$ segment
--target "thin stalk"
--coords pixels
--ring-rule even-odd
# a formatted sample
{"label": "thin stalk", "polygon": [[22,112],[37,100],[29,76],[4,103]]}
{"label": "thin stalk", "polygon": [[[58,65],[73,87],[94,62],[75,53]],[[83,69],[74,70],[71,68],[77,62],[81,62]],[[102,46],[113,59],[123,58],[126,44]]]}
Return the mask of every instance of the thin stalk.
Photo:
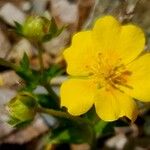
{"label": "thin stalk", "polygon": [[38,51],[38,55],[40,67],[41,73],[43,73],[44,69],[43,56],[42,58],[43,50],[41,43],[38,43],[37,45]]}
{"label": "thin stalk", "polygon": [[[43,55],[43,48],[40,42],[38,42],[34,44],[38,50],[38,55],[40,66],[41,75],[43,75],[44,67],[42,53]],[[53,90],[51,86],[50,86],[48,82],[44,83],[43,84],[43,85],[47,90],[54,100],[57,102],[58,106],[60,105],[59,101],[59,97],[57,95]]]}
{"label": "thin stalk", "polygon": [[18,68],[16,65],[10,62],[5,60],[2,58],[0,58],[0,65],[11,68],[14,70],[17,70]]}
{"label": "thin stalk", "polygon": [[42,108],[40,106],[40,109],[39,107],[37,111],[41,113],[45,113],[51,115],[55,117],[64,118],[74,121],[80,124],[84,123],[85,124],[91,125],[91,123],[87,120],[86,119],[75,116],[73,116],[69,114],[66,112],[64,112],[52,109]]}
{"label": "thin stalk", "polygon": [[96,150],[97,148],[97,142],[95,130],[91,127],[92,129],[92,140],[90,146],[91,146],[91,150]]}
{"label": "thin stalk", "polygon": [[60,101],[58,96],[52,88],[49,83],[45,83],[44,86],[52,97],[57,103],[59,107],[60,105]]}

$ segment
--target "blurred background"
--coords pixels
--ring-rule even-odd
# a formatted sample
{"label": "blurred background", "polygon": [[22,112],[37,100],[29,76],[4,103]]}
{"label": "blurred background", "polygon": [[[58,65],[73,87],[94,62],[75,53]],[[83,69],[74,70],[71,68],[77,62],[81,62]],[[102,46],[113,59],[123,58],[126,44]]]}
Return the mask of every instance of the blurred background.
{"label": "blurred background", "polygon": [[[44,15],[49,18],[53,17],[55,20],[58,26],[67,26],[65,30],[56,38],[43,44],[43,47],[45,51],[42,57],[44,58],[44,67],[47,68],[53,64],[61,64],[65,69],[65,63],[62,56],[62,53],[65,47],[69,46],[71,37],[75,32],[91,28],[96,19],[101,16],[109,14],[113,15],[119,18],[122,23],[132,22],[141,26],[145,33],[147,41],[146,50],[150,50],[150,0],[0,0],[0,57],[4,58],[14,63],[19,63],[25,51],[29,57],[32,67],[39,70],[39,65],[37,57],[37,53],[36,49],[27,39],[21,38],[15,34],[12,30],[14,26],[14,20],[22,24],[26,18],[31,15]],[[14,129],[5,122],[7,116],[5,108],[5,104],[15,95],[17,90],[25,83],[12,71],[4,67],[0,67],[0,77],[3,81],[3,84],[0,88],[0,150],[41,150],[45,149],[50,150],[50,147],[45,145],[44,135],[48,133],[51,125],[56,122],[51,118],[48,122],[38,115],[32,125],[22,129]],[[99,150],[103,149],[132,150],[146,150],[150,149],[150,113],[148,103],[145,107],[141,106],[141,110],[140,115],[134,125],[123,127],[116,127],[114,132],[111,132],[107,135],[99,137],[98,146]],[[73,144],[70,146],[64,144],[60,146],[55,146],[55,149],[68,150],[66,149],[79,150],[87,150],[90,148],[85,144],[77,145]],[[54,79],[52,83],[56,91],[59,91],[59,86],[66,77],[65,75]],[[44,92],[44,88],[38,87],[35,92]]]}

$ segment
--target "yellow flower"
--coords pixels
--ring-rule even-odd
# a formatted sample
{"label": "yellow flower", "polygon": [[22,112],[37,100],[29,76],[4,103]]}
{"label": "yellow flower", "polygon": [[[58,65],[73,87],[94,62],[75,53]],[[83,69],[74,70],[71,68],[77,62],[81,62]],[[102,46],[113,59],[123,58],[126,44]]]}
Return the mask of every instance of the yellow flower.
{"label": "yellow flower", "polygon": [[80,115],[85,113],[94,105],[97,113],[100,118],[106,121],[111,121],[116,120],[121,117],[125,116],[132,120],[136,119],[137,113],[137,108],[134,99],[137,99],[141,101],[146,102],[150,101],[150,54],[148,53],[140,55],[144,49],[145,41],[145,37],[141,29],[136,26],[131,24],[121,25],[114,17],[110,16],[106,16],[97,20],[92,30],[80,32],[74,35],[71,46],[64,51],[64,56],[67,63],[67,72],[71,77],[62,84],[61,89],[61,106],[65,106],[70,114],[75,115]]}

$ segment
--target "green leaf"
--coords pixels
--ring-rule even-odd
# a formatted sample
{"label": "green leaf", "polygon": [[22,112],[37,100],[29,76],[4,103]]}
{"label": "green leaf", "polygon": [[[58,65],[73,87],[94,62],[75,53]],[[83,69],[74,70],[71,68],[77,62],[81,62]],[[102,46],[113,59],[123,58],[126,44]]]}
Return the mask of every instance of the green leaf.
{"label": "green leaf", "polygon": [[17,69],[16,72],[21,78],[25,80],[26,84],[31,86],[32,87],[30,84],[34,84],[35,85],[34,83],[38,81],[39,77],[39,73],[37,72],[35,73],[30,67],[30,62],[28,57],[26,53],[24,53],[24,55],[21,61],[20,60],[20,64]]}
{"label": "green leaf", "polygon": [[106,122],[102,120],[99,120],[101,121],[97,121],[99,122],[95,124],[94,129],[96,133],[96,136],[99,136],[103,134],[104,130],[109,123],[110,122]]}
{"label": "green leaf", "polygon": [[47,79],[48,80],[52,79],[52,78],[62,74],[64,71],[59,65],[55,64],[53,65],[49,68],[50,69],[45,70],[43,77],[43,79]]}
{"label": "green leaf", "polygon": [[22,31],[22,25],[15,21],[14,20],[15,25],[15,29],[14,29],[17,34],[23,36]]}
{"label": "green leaf", "polygon": [[29,68],[30,64],[29,59],[26,53],[25,52],[23,58],[20,62],[20,67],[23,68],[21,69],[25,71],[29,70]]}
{"label": "green leaf", "polygon": [[54,38],[61,34],[65,27],[62,27],[59,29],[53,17],[50,22],[50,26],[49,31],[46,35],[45,33],[45,36],[44,36],[42,41],[44,42],[49,41],[53,38]]}
{"label": "green leaf", "polygon": [[54,19],[53,17],[51,20],[51,22],[49,32],[53,35],[55,35],[57,33],[58,29],[58,28]]}
{"label": "green leaf", "polygon": [[32,71],[29,67],[30,63],[29,64],[29,59],[26,53],[24,53],[24,55],[21,61],[20,62],[20,66],[19,66],[17,71],[16,69],[16,73],[21,77],[24,79],[26,79],[26,77],[28,81],[30,79],[32,75]]}
{"label": "green leaf", "polygon": [[38,84],[38,83],[33,80],[31,83],[30,80],[28,81],[26,81],[26,86],[23,87],[20,91],[33,92],[36,88]]}
{"label": "green leaf", "polygon": [[66,27],[62,27],[59,29],[54,19],[55,18],[52,18],[50,28],[50,32],[54,37],[59,35],[64,29]]}
{"label": "green leaf", "polygon": [[22,29],[22,25],[15,21],[14,21],[16,29],[21,30]]}
{"label": "green leaf", "polygon": [[58,128],[53,130],[51,135],[50,138],[50,143],[77,143],[75,144],[84,143],[91,143],[92,139],[92,135],[93,137],[91,130],[88,125],[84,125],[83,127],[83,124],[81,125],[73,123],[74,124],[72,124],[65,126],[61,126]]}

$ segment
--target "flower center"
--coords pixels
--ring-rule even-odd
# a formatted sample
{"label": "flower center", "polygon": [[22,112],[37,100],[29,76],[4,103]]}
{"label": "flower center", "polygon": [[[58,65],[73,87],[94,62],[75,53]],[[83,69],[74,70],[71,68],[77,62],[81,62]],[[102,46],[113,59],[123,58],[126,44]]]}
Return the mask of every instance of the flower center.
{"label": "flower center", "polygon": [[124,86],[128,88],[133,88],[129,85],[128,84],[128,80],[129,78],[132,74],[132,72],[126,69],[125,65],[123,64],[122,63],[121,59],[117,57],[111,56],[102,55],[101,53],[99,54],[98,55],[98,61],[95,66],[93,66],[92,70],[93,70],[91,74],[92,75],[94,80],[93,80],[97,85],[98,88],[100,88],[108,85],[112,87],[116,88],[120,90],[119,88],[120,86]]}
{"label": "flower center", "polygon": [[126,68],[122,66],[122,68],[120,65],[120,70],[117,66],[117,70],[115,67],[111,72],[113,73],[111,73],[107,76],[104,77],[107,83],[113,87],[119,89],[119,86],[124,86],[128,88],[132,88],[132,86],[128,85],[128,79],[130,75],[131,77],[132,73],[132,72],[125,69]]}

